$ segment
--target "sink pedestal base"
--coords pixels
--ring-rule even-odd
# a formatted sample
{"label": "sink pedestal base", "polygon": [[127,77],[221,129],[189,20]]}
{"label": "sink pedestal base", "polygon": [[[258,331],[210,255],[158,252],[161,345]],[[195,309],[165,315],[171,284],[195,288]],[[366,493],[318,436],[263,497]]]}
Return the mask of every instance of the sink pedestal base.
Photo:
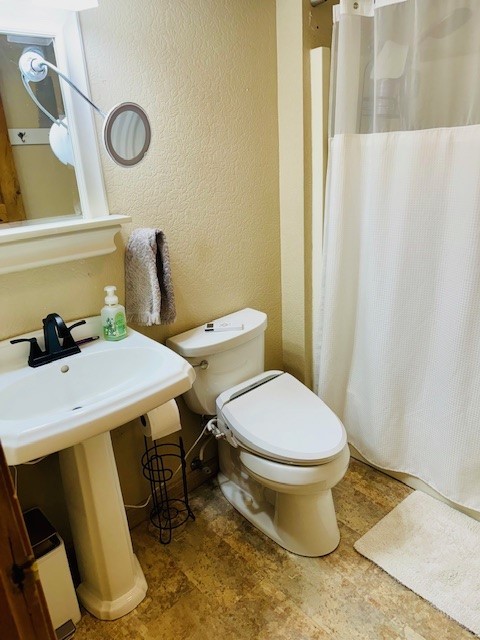
{"label": "sink pedestal base", "polygon": [[132,611],[145,597],[147,586],[142,570],[133,552],[110,435],[106,432],[60,452],[60,466],[74,544],[82,582],[77,590],[79,600],[87,610],[99,619],[114,620]]}

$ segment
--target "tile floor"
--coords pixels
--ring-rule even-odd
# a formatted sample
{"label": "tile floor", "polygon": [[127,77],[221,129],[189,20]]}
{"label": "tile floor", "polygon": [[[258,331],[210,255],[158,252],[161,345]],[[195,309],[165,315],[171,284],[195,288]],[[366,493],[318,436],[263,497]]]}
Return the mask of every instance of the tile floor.
{"label": "tile floor", "polygon": [[334,495],[342,538],[337,551],[323,558],[312,559],[296,556],[280,548],[251,526],[224,500],[214,480],[202,486],[191,495],[191,504],[196,516],[196,522],[189,521],[168,546],[159,545],[149,523],[142,524],[132,532],[133,544],[149,585],[147,598],[130,614],[114,622],[101,622],[84,612],[75,640],[303,640],[467,640],[475,637],[353,550],[353,543],[411,492],[408,487],[354,460],[345,478],[335,490]]}

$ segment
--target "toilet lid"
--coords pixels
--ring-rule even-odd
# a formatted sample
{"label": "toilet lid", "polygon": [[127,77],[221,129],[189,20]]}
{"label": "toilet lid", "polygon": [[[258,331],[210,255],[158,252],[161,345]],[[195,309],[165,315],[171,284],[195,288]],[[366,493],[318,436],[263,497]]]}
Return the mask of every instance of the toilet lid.
{"label": "toilet lid", "polygon": [[245,393],[236,394],[221,407],[221,415],[236,437],[245,447],[270,459],[297,465],[312,465],[326,463],[338,455],[346,445],[346,434],[343,424],[319,397],[288,373],[281,373],[262,384],[250,389],[247,380]]}

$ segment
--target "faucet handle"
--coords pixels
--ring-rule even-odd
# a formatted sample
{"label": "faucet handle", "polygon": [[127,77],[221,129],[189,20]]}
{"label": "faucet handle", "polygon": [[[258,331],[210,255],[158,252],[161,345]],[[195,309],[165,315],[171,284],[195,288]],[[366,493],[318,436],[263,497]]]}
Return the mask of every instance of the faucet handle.
{"label": "faucet handle", "polygon": [[76,342],[71,334],[71,330],[81,325],[86,324],[86,320],[82,320],[75,323],[68,327],[65,327],[65,332],[63,338],[63,348],[76,347]]}
{"label": "faucet handle", "polygon": [[33,337],[34,338],[23,338],[11,340],[10,341],[11,344],[15,344],[23,342],[26,342],[30,343],[30,351],[28,359],[28,365],[32,367],[40,366],[38,364],[43,364],[43,360],[40,361],[44,355],[38,343],[37,338]]}
{"label": "faucet handle", "polygon": [[84,324],[86,324],[86,319],[79,321],[75,323],[68,327],[67,328],[68,331],[71,331],[72,329]]}

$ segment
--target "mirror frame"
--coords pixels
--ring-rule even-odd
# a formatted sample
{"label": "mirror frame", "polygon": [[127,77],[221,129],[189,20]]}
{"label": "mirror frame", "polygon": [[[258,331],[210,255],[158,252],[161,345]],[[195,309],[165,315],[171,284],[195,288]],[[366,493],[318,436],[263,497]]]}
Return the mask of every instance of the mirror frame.
{"label": "mirror frame", "polygon": [[[123,223],[131,221],[129,216],[109,215],[107,199],[104,183],[93,111],[86,101],[77,96],[65,83],[60,83],[64,104],[71,126],[70,131],[75,161],[75,171],[82,213],[82,217],[70,215],[0,224],[0,274],[109,253],[116,249],[113,239]],[[21,11],[16,7],[0,5],[0,32],[53,38],[57,65],[86,95],[90,96],[86,64],[79,20],[76,12],[27,6]]]}

